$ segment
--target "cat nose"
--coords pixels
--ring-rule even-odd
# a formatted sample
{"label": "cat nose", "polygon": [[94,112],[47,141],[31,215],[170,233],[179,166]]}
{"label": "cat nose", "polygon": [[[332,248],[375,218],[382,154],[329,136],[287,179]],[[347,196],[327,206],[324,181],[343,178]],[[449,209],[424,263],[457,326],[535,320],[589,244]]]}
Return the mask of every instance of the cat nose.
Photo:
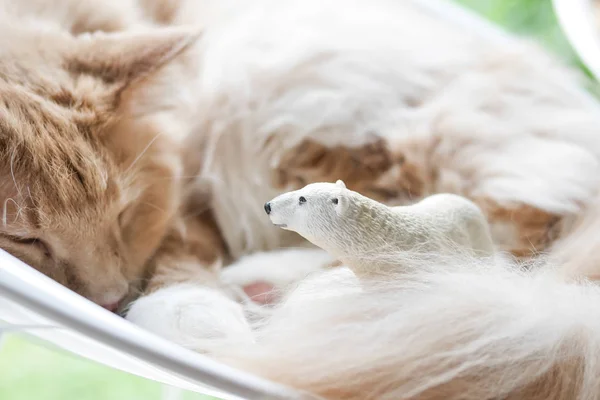
{"label": "cat nose", "polygon": [[120,303],[121,302],[113,302],[115,303],[105,304],[101,306],[112,313],[116,313],[119,307]]}
{"label": "cat nose", "polygon": [[271,207],[270,202],[266,202],[268,203],[265,203],[264,207],[265,211],[267,214],[268,216],[271,212]]}
{"label": "cat nose", "polygon": [[98,304],[102,307],[111,312],[116,312],[122,304],[124,300],[128,293],[129,287],[127,282],[124,281],[117,284],[117,287],[102,291],[102,295],[96,298],[89,298]]}

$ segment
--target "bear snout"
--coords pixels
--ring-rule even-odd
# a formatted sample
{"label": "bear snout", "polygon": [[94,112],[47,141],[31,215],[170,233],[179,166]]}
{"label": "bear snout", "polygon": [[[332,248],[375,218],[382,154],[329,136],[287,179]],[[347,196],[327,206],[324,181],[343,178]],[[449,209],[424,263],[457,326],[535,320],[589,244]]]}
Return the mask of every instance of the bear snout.
{"label": "bear snout", "polygon": [[266,202],[268,203],[265,203],[264,208],[267,215],[269,215],[271,212],[271,206],[270,202]]}

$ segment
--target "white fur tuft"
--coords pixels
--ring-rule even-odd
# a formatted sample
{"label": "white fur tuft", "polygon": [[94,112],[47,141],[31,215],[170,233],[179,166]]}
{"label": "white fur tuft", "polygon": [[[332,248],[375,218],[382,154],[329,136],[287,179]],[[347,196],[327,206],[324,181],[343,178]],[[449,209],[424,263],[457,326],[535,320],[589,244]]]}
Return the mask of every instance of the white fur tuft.
{"label": "white fur tuft", "polygon": [[[600,371],[600,287],[587,283],[567,283],[551,264],[520,266],[508,260],[441,259],[436,262],[406,255],[403,265],[410,259],[415,260],[411,271],[379,277],[362,284],[344,267],[306,278],[277,308],[254,317],[251,330],[241,318],[241,309],[216,293],[188,285],[159,291],[135,304],[127,318],[189,348],[205,352],[224,362],[287,385],[331,399],[427,399],[472,400],[484,398],[586,400],[597,399]],[[186,335],[172,334],[174,326],[187,331]],[[142,307],[153,314],[144,317],[139,314]]]}
{"label": "white fur tuft", "polygon": [[135,301],[127,313],[128,320],[150,331],[186,347],[202,352],[208,352],[220,343],[233,344],[245,344],[252,343],[254,339],[250,326],[246,320],[242,307],[218,290],[190,283],[168,286],[156,291]]}

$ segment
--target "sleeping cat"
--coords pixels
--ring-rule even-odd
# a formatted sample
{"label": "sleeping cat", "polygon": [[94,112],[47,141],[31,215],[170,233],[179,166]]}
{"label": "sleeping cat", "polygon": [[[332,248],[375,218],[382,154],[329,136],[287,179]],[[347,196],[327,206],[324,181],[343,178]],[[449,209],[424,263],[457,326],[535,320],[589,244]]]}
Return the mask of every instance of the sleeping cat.
{"label": "sleeping cat", "polygon": [[[313,0],[260,0],[250,3],[180,0],[122,1],[96,14],[97,2],[56,1],[49,8],[41,0],[3,1],[0,42],[0,201],[3,206],[0,228],[0,246],[105,308],[116,310],[125,295],[145,287],[145,296],[135,303],[127,318],[173,340],[254,372],[330,398],[398,398],[398,392],[417,398],[425,386],[403,387],[408,376],[429,377],[415,361],[434,351],[427,344],[443,342],[441,325],[491,313],[512,285],[471,313],[466,304],[487,290],[504,271],[490,270],[490,278],[468,275],[477,283],[447,320],[438,319],[460,278],[435,281],[444,298],[424,289],[413,299],[401,280],[388,283],[407,298],[396,297],[355,299],[357,307],[336,319],[344,303],[319,303],[318,293],[356,296],[355,287],[338,276],[299,300],[287,301],[255,349],[256,337],[241,308],[221,286],[282,288],[336,262],[316,249],[276,249],[304,245],[294,234],[284,235],[265,218],[262,204],[279,193],[315,181],[345,180],[349,187],[388,204],[408,204],[435,192],[453,192],[473,199],[487,215],[495,242],[503,249],[525,258],[549,248],[556,239],[565,237],[595,198],[598,187],[600,107],[578,88],[573,75],[534,46],[510,39],[473,36],[467,28],[439,21],[422,6],[409,1]],[[371,314],[376,303],[385,311],[405,312],[396,321],[413,321],[416,333],[422,328],[435,339],[414,347],[415,358],[383,357],[384,345],[365,355],[356,344],[375,343],[372,336],[388,326],[382,313]],[[414,308],[431,319],[410,318],[410,308],[399,304],[432,304],[431,309]],[[351,330],[355,342],[343,340],[344,321],[361,325],[361,331]],[[387,330],[390,339],[401,343],[410,332]],[[566,246],[566,259],[580,252],[581,246]],[[577,277],[588,260],[582,260],[569,272]],[[334,342],[336,352],[324,361],[322,354]],[[247,346],[236,355],[223,348],[238,349],[232,343]],[[518,273],[501,282],[521,282]],[[584,273],[597,277],[595,263]],[[470,375],[453,389],[473,382]],[[487,376],[503,374],[502,365]],[[348,378],[354,386],[339,387]]]}
{"label": "sleeping cat", "polygon": [[[141,26],[135,31],[112,34],[76,35],[86,21],[71,21],[77,32],[66,31],[64,22],[42,12],[22,19],[10,17],[21,13],[25,3],[2,2],[0,46],[0,197],[1,203],[0,246],[46,274],[99,304],[113,310],[134,284],[141,282],[148,262],[172,229],[182,203],[183,165],[180,155],[181,135],[172,120],[178,118],[177,111],[185,107],[186,92],[162,80],[173,74],[183,75],[183,67],[168,65],[197,41],[200,33],[195,29],[170,29],[147,31]],[[102,26],[99,13],[90,26],[90,31],[99,26],[106,31],[112,29],[117,19],[104,8],[107,24]],[[81,1],[82,19],[90,14]]]}
{"label": "sleeping cat", "polygon": [[[5,22],[3,74],[3,194],[2,247],[91,299],[112,309],[128,288],[151,277],[150,288],[194,278],[214,282],[219,264],[253,252],[301,244],[296,236],[279,233],[264,220],[261,207],[264,201],[283,191],[314,181],[345,180],[350,187],[389,204],[409,203],[435,192],[454,192],[473,199],[487,212],[495,242],[514,254],[525,257],[543,250],[568,227],[596,192],[599,145],[595,138],[598,106],[581,91],[570,89],[571,74],[533,46],[507,40],[480,46],[487,39],[470,37],[457,27],[444,25],[410,2],[365,5],[359,1],[332,25],[327,22],[330,13],[308,3],[262,1],[232,9],[229,3],[157,0],[115,2],[96,14],[94,2],[63,1],[50,8],[47,2],[29,0],[19,3],[3,2]],[[392,24],[395,15],[419,23]],[[156,28],[157,24],[187,26],[183,28]],[[207,33],[198,41],[199,24]],[[400,43],[396,37],[420,37]],[[381,26],[363,34],[368,26]],[[366,28],[355,29],[359,20]],[[302,30],[311,25],[311,35]]]}

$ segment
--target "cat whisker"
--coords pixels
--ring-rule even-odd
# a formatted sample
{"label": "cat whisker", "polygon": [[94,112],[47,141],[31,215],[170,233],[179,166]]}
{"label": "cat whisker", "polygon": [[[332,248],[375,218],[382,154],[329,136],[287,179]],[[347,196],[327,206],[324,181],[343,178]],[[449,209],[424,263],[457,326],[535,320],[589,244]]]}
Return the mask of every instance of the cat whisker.
{"label": "cat whisker", "polygon": [[19,186],[17,183],[14,171],[14,161],[16,154],[17,149],[15,148],[12,153],[11,155],[10,166],[10,171],[12,179],[19,196],[21,196],[21,191]]}
{"label": "cat whisker", "polygon": [[17,213],[15,218],[13,222],[17,220],[19,217],[22,209],[16,201],[12,198],[7,198],[4,202],[3,208],[2,219],[3,226],[5,227],[8,225],[7,221],[8,207],[8,203],[11,202],[14,204],[17,209]]}
{"label": "cat whisker", "polygon": [[148,202],[142,202],[141,204],[149,206],[153,208],[166,214],[168,214],[167,211],[152,203]]}
{"label": "cat whisker", "polygon": [[142,151],[134,160],[130,165],[124,172],[125,173],[129,172],[134,165],[140,160],[158,138],[163,133],[159,133],[150,141]]}
{"label": "cat whisker", "polygon": [[29,186],[27,186],[28,196],[32,203],[35,204],[35,201],[32,196],[31,191]]}

